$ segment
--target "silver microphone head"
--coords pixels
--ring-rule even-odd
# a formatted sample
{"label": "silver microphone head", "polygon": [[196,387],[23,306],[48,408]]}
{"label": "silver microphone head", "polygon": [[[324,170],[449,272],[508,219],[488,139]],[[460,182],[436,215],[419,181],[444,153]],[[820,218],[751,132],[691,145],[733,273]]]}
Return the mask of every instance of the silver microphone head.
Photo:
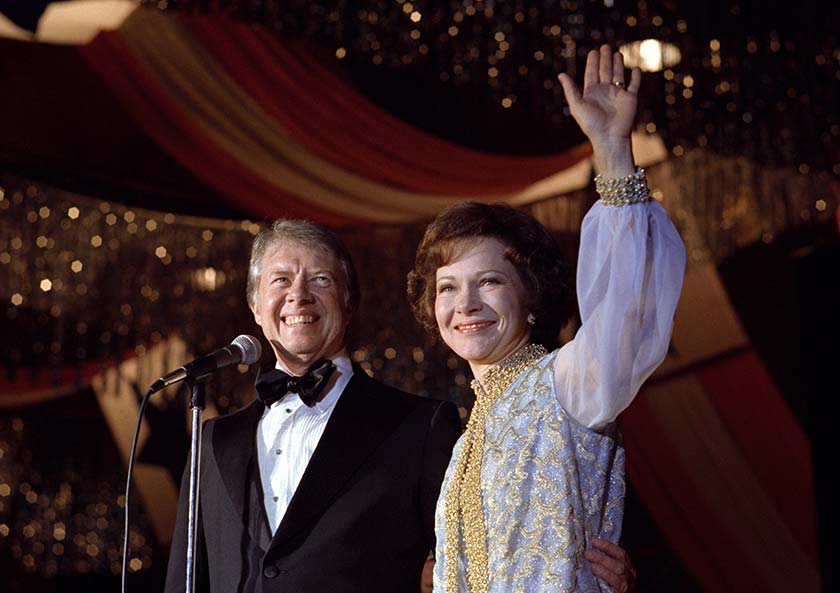
{"label": "silver microphone head", "polygon": [[260,359],[262,347],[258,339],[250,335],[243,334],[238,336],[232,341],[231,345],[239,349],[242,353],[242,358],[239,364],[249,365],[255,363]]}

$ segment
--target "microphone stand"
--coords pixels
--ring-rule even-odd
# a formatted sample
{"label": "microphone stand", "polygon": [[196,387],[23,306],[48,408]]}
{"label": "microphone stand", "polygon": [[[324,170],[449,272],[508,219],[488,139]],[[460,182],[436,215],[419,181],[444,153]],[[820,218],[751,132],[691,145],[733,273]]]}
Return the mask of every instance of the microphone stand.
{"label": "microphone stand", "polygon": [[186,563],[186,573],[185,592],[195,593],[195,567],[198,527],[199,486],[202,431],[201,415],[205,407],[205,384],[215,370],[237,363],[250,365],[260,359],[261,347],[258,339],[248,335],[239,335],[229,346],[197,359],[156,380],[141,400],[137,422],[129,456],[125,495],[125,525],[122,555],[121,580],[121,593],[127,593],[127,574],[130,538],[130,498],[132,477],[135,455],[144,411],[151,395],[172,384],[184,380],[190,385],[191,432]]}
{"label": "microphone stand", "polygon": [[202,427],[201,416],[205,406],[205,384],[210,375],[209,374],[189,382],[191,389],[190,404],[191,418],[190,472],[186,564],[186,593],[195,593],[195,563],[197,530],[198,526],[197,515],[199,500],[199,485]]}

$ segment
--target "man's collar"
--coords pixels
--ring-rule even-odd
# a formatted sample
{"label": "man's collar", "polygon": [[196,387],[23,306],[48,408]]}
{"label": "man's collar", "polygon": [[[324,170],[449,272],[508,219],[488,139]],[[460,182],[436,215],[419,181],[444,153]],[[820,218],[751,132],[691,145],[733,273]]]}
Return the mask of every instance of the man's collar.
{"label": "man's collar", "polygon": [[[345,374],[349,373],[352,374],[352,363],[350,362],[349,355],[346,348],[343,348],[337,353],[329,358],[341,373]],[[275,368],[283,371],[290,375],[298,375],[296,373],[291,372],[287,366],[280,359],[276,359]],[[315,364],[317,361],[313,359],[312,364]]]}

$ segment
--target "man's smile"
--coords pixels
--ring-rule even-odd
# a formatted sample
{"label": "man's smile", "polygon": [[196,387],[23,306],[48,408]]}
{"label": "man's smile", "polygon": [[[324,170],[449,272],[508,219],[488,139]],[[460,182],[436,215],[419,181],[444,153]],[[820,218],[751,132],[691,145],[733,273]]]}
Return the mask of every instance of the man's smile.
{"label": "man's smile", "polygon": [[316,322],[319,318],[313,315],[290,315],[288,316],[281,317],[281,321],[288,326],[294,326],[307,325]]}

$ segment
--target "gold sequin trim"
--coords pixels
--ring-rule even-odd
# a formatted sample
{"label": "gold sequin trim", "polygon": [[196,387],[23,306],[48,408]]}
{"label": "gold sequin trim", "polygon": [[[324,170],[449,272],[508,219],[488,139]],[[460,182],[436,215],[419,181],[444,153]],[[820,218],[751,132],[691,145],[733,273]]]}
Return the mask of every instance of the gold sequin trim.
{"label": "gold sequin trim", "polygon": [[596,190],[599,194],[601,203],[608,206],[620,206],[649,201],[651,197],[647,186],[645,174],[643,168],[637,168],[633,174],[624,177],[607,179],[598,174],[595,178]]}
{"label": "gold sequin trim", "polygon": [[467,582],[470,593],[488,593],[489,582],[486,526],[484,520],[480,481],[485,429],[485,418],[491,405],[519,376],[548,353],[542,345],[530,344],[484,373],[481,382],[473,380],[471,386],[477,398],[464,434],[462,446],[449,487],[445,493],[444,508],[446,531],[445,551],[446,571],[446,593],[458,593],[458,566],[460,535],[463,527],[463,539],[467,562]]}

